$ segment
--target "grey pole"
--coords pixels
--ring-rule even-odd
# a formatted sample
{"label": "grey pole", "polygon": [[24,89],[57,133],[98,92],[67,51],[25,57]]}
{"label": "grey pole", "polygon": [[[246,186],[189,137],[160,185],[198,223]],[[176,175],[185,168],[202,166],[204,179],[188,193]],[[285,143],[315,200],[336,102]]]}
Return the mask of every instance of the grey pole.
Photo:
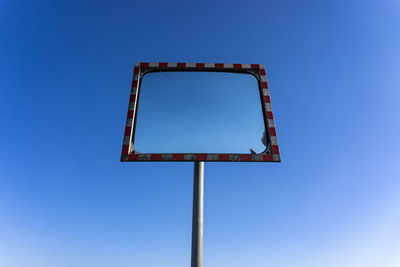
{"label": "grey pole", "polygon": [[203,267],[203,214],[204,192],[204,162],[194,162],[194,175],[193,198],[193,206],[192,229],[192,238],[191,261],[191,267]]}

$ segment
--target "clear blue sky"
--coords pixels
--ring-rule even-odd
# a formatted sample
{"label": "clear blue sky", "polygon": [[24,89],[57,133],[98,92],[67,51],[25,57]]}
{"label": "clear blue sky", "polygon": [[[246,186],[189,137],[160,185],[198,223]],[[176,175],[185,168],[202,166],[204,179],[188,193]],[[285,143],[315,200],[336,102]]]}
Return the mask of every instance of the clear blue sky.
{"label": "clear blue sky", "polygon": [[119,159],[134,61],[265,63],[283,163],[205,163],[205,207],[204,266],[337,267],[400,267],[400,111],[400,0],[344,1],[196,1],[108,1],[0,1],[0,267],[63,267],[188,266],[190,258],[192,187],[193,163],[120,163]]}

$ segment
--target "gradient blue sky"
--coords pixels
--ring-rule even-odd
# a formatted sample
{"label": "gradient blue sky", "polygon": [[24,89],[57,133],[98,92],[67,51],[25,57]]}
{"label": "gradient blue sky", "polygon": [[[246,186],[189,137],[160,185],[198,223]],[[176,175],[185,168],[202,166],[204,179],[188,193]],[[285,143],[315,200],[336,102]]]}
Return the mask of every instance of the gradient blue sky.
{"label": "gradient blue sky", "polygon": [[10,267],[113,266],[188,266],[190,259],[192,184],[193,163],[120,163],[119,159],[134,61],[262,63],[266,66],[283,163],[205,163],[205,207],[204,266],[339,267],[400,267],[400,118],[399,114],[400,84],[400,0],[360,1],[200,1],[108,1],[0,1],[0,266]]}

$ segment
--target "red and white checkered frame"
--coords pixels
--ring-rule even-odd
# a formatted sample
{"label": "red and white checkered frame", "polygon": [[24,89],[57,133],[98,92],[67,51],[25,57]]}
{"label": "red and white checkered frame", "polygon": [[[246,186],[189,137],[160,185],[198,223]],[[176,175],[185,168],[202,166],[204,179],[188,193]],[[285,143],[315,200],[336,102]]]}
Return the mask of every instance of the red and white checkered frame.
{"label": "red and white checkered frame", "polygon": [[[121,161],[215,161],[222,161],[261,162],[281,162],[279,151],[269,92],[266,76],[265,66],[262,64],[234,64],[212,63],[142,63],[135,64],[125,129],[122,150]],[[138,98],[141,80],[145,74],[150,71],[214,71],[248,73],[252,74],[258,79],[260,94],[260,99],[262,99],[262,107],[264,118],[265,130],[267,138],[268,146],[264,152],[257,154],[235,154],[207,153],[203,154],[191,153],[140,153],[134,150],[134,142],[135,126]]]}

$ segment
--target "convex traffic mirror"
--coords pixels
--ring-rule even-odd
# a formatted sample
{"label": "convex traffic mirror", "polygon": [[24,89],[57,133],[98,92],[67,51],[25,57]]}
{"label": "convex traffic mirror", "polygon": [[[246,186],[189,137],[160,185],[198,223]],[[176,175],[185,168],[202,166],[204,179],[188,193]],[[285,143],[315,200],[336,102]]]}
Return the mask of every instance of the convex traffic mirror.
{"label": "convex traffic mirror", "polygon": [[149,63],[140,63],[135,65],[121,160],[126,161],[149,161],[154,160],[161,161],[280,161],[279,152],[264,65],[255,64]]}

